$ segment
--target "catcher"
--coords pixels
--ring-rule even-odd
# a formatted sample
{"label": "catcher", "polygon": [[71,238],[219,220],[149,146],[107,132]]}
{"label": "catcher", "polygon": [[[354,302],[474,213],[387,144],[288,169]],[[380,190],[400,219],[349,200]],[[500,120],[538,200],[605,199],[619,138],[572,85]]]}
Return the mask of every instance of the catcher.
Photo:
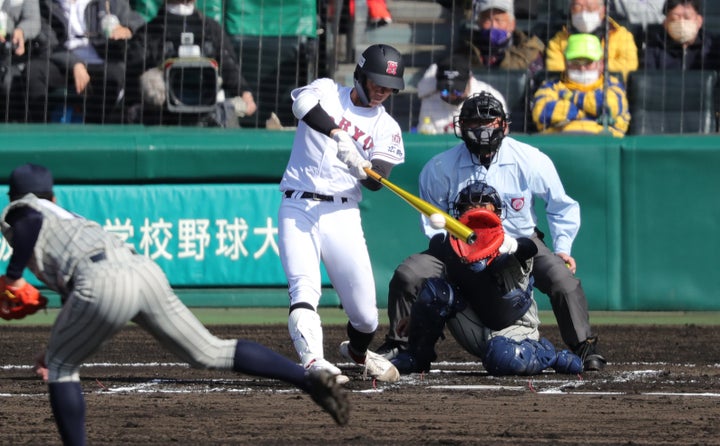
{"label": "catcher", "polygon": [[537,245],[528,238],[514,238],[504,233],[501,221],[503,203],[496,190],[483,182],[475,181],[461,190],[451,209],[453,215],[475,232],[477,239],[473,246],[443,232],[434,236],[425,254],[434,256],[445,265],[445,275],[425,280],[412,306],[410,320],[400,325],[409,338],[408,349],[399,353],[392,361],[402,374],[429,371],[431,363],[436,360],[435,344],[440,337],[446,324],[454,338],[470,353],[480,358],[485,369],[492,375],[535,375],[551,367],[557,372],[575,374],[583,371],[581,358],[566,350],[558,352],[548,340],[539,336],[539,322],[536,303],[533,298],[531,270],[534,256],[537,252]]}
{"label": "catcher", "polygon": [[[307,371],[296,363],[261,345],[247,340],[223,340],[212,335],[181,302],[173,292],[162,270],[149,258],[135,253],[118,237],[103,230],[100,225],[70,212],[55,204],[52,174],[46,167],[26,163],[12,171],[9,181],[10,204],[1,212],[0,229],[13,250],[7,270],[0,283],[4,304],[3,319],[22,317],[35,311],[44,304],[37,290],[21,276],[26,267],[42,282],[60,295],[63,306],[52,328],[47,348],[36,364],[36,372],[47,381],[53,415],[64,444],[81,445],[86,444],[85,423],[85,405],[79,375],[80,365],[131,320],[157,338],[164,347],[195,368],[220,369],[281,380],[294,385],[306,392],[341,425],[347,423],[349,410],[346,394],[328,371]],[[18,299],[29,304],[17,306]]]}

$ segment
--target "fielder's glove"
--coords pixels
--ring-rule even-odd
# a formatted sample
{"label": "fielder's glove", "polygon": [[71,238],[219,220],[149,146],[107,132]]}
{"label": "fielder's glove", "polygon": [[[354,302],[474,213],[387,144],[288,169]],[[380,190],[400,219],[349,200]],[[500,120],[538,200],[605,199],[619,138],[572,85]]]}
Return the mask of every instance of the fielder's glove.
{"label": "fielder's glove", "polygon": [[0,317],[6,320],[21,319],[28,315],[34,314],[39,310],[46,307],[48,300],[43,296],[39,292],[34,286],[26,282],[23,286],[18,287],[7,285],[7,278],[4,276],[0,276]]}
{"label": "fielder's glove", "polygon": [[[506,236],[505,236],[500,218],[490,210],[479,208],[469,210],[459,217],[459,221],[472,229],[476,236],[476,241],[471,245],[451,235],[450,242],[451,246],[460,259],[465,263],[470,264],[472,269],[479,272],[492,262],[500,253],[500,249]],[[508,239],[514,239],[508,236]]]}
{"label": "fielder's glove", "polygon": [[347,132],[343,131],[334,133],[333,138],[337,143],[338,157],[348,168],[351,175],[358,179],[363,180],[367,178],[367,173],[363,170],[372,166],[370,162],[361,156],[356,147],[355,143]]}

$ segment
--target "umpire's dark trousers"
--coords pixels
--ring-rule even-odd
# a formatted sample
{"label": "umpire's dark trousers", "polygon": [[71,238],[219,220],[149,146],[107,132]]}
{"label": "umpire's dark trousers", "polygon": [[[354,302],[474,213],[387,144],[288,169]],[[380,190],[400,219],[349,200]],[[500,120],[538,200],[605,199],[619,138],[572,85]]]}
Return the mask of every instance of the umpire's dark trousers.
{"label": "umpire's dark trousers", "polygon": [[[563,340],[568,347],[575,348],[580,343],[593,336],[589,320],[587,300],[579,279],[574,276],[561,258],[553,253],[545,244],[541,233],[530,236],[538,247],[538,253],[534,258],[533,274],[536,288],[548,296]],[[434,277],[443,277],[445,273],[445,265],[426,251],[409,256],[396,269],[390,281],[388,295],[388,313],[390,328],[385,340],[407,343],[407,336],[400,335],[397,330],[397,325],[400,320],[410,316],[411,307],[427,278]]]}

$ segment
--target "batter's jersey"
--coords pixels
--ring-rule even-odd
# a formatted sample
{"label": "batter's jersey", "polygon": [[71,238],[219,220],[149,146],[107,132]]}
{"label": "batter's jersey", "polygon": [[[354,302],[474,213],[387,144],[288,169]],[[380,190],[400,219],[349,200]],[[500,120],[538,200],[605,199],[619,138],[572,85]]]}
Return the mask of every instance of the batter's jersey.
{"label": "batter's jersey", "polygon": [[[572,244],[580,228],[580,208],[578,202],[567,195],[554,165],[549,157],[536,148],[505,136],[495,159],[488,169],[481,165],[471,155],[464,142],[432,158],[422,169],[419,180],[420,197],[443,209],[449,211],[461,190],[471,181],[484,181],[498,191],[504,203],[503,229],[515,238],[532,236],[538,221],[534,209],[534,198],[544,200],[547,219],[555,252],[571,253]],[[441,231],[432,228],[427,218],[423,216],[422,223],[425,234],[429,237]]]}
{"label": "batter's jersey", "polygon": [[[340,86],[330,79],[323,78],[290,92],[293,100],[305,95],[313,95],[318,101],[320,105],[332,118],[338,127],[347,132],[356,141],[358,150],[366,160],[382,160],[392,165],[404,163],[405,154],[400,128],[396,121],[386,112],[383,106],[369,107],[358,107],[353,104],[350,97],[351,88]],[[290,158],[280,184],[280,189],[284,191],[289,190],[311,192],[326,195],[341,196],[357,202],[362,198],[360,184],[357,179],[350,174],[346,165],[337,158],[337,144],[332,138],[312,129],[304,122],[300,120],[294,139]]]}
{"label": "batter's jersey", "polygon": [[51,201],[37,198],[34,194],[29,194],[20,199],[12,202],[3,211],[0,223],[3,234],[12,247],[13,228],[6,223],[6,217],[11,210],[24,206],[29,207],[41,213],[43,219],[40,231],[27,267],[36,277],[51,289],[63,295],[67,293],[67,284],[71,279],[79,261],[99,252],[124,247],[123,242],[115,235],[104,231],[100,225],[95,222],[85,219],[62,208]]}

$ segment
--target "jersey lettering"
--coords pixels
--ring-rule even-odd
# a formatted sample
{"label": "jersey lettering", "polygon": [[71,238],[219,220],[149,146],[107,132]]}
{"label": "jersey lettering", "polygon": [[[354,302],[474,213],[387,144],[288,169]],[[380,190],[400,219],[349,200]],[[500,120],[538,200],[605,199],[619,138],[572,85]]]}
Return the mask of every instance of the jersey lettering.
{"label": "jersey lettering", "polygon": [[[353,123],[344,117],[343,116],[337,126],[342,130],[352,135],[353,139],[357,141],[362,144],[362,148],[366,151],[371,149],[374,147],[374,143],[373,139],[371,135],[367,135],[363,130],[352,124]],[[363,135],[365,137],[363,140]],[[350,129],[354,129],[351,131]]]}

